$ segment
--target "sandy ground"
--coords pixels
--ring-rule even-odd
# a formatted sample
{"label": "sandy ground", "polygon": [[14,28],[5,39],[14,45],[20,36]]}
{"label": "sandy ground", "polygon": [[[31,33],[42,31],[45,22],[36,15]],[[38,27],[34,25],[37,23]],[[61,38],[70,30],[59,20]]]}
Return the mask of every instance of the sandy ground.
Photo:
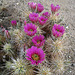
{"label": "sandy ground", "polygon": [[[70,67],[69,66],[69,71],[66,71],[64,75],[75,75],[75,0],[0,0],[0,7],[1,8],[3,8],[3,7],[8,9],[8,11],[6,11],[6,15],[5,16],[3,20],[3,17],[1,15],[0,13],[0,17],[0,26],[2,24],[7,26],[10,24],[6,21],[8,21],[8,19],[12,19],[9,17],[14,16],[12,17],[17,18],[17,16],[20,16],[25,19],[25,16],[28,14],[26,13],[28,10],[27,3],[30,1],[38,2],[39,4],[39,2],[43,4],[45,8],[44,12],[45,11],[49,11],[50,10],[50,6],[52,3],[56,5],[57,5],[57,4],[61,6],[61,9],[59,11],[61,16],[64,17],[64,21],[63,22],[67,25],[67,29],[70,29],[66,32],[69,34],[69,41],[66,42],[68,42],[67,47],[68,47],[70,51],[68,55],[69,55],[69,56],[72,61],[72,63]],[[1,14],[1,10],[0,8],[0,11]],[[3,21],[2,23],[2,19]]]}

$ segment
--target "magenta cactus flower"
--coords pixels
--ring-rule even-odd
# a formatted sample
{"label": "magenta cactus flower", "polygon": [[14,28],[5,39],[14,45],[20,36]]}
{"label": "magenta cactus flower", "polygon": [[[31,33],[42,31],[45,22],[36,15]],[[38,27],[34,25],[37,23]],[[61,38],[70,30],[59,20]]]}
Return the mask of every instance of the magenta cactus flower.
{"label": "magenta cactus flower", "polygon": [[34,34],[38,31],[36,30],[37,28],[34,24],[30,23],[27,23],[25,27],[24,25],[24,31],[25,31],[27,35],[31,36],[36,35]]}
{"label": "magenta cactus flower", "polygon": [[7,29],[6,31],[5,29],[5,34],[7,38],[10,38],[10,34]]}
{"label": "magenta cactus flower", "polygon": [[33,42],[35,46],[40,47],[44,45],[45,39],[44,41],[44,36],[42,35],[37,36],[39,35],[37,35],[33,37],[32,42]]}
{"label": "magenta cactus flower", "polygon": [[40,16],[38,20],[40,24],[40,25],[44,25],[48,19],[42,16],[41,17]]}
{"label": "magenta cactus flower", "polygon": [[39,14],[37,13],[31,13],[30,12],[29,17],[32,22],[37,22],[39,17]]}
{"label": "magenta cactus flower", "polygon": [[30,2],[27,4],[31,7],[29,8],[36,9],[37,3],[31,2]]}
{"label": "magenta cactus flower", "polygon": [[12,26],[16,26],[17,25],[17,21],[16,20],[12,20],[11,22]]}
{"label": "magenta cactus flower", "polygon": [[30,63],[33,65],[38,65],[39,63],[43,63],[42,62],[45,58],[45,54],[43,50],[40,48],[38,48],[34,46],[33,46],[25,51],[27,52],[26,55],[27,56],[26,59],[32,62]]}
{"label": "magenta cactus flower", "polygon": [[24,22],[24,25],[26,25],[27,21],[26,23],[26,19]]}
{"label": "magenta cactus flower", "polygon": [[59,13],[57,13],[56,16],[59,16]]}
{"label": "magenta cactus flower", "polygon": [[58,12],[57,11],[61,8],[60,7],[59,5],[55,6],[52,4],[51,5],[51,9],[52,13]]}
{"label": "magenta cactus flower", "polygon": [[55,24],[54,25],[52,29],[52,32],[53,36],[57,37],[55,38],[60,37],[64,34],[65,30],[65,29],[62,25],[61,27],[59,23],[59,25]]}
{"label": "magenta cactus flower", "polygon": [[39,2],[37,5],[37,10],[38,12],[42,12],[44,9],[43,4],[42,6]]}
{"label": "magenta cactus flower", "polygon": [[48,12],[46,12],[41,15],[45,17],[45,18],[49,18],[50,17],[50,13]]}

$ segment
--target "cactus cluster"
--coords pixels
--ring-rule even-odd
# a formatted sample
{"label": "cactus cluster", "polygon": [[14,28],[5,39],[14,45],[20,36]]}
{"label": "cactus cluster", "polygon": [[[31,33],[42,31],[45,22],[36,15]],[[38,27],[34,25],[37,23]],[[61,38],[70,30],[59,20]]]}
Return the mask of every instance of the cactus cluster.
{"label": "cactus cluster", "polygon": [[59,5],[55,6],[52,3],[51,6],[51,14],[50,12],[46,12],[42,13],[43,9],[44,11],[44,7],[43,5],[39,3],[29,2],[28,5],[29,7],[32,12],[27,16],[25,20],[21,21],[13,20],[11,22],[11,27],[9,27],[7,31],[2,25],[0,28],[0,44],[1,49],[4,53],[5,57],[6,55],[5,62],[5,67],[7,70],[6,72],[5,69],[3,74],[9,71],[9,74],[7,75],[60,75],[58,74],[62,75],[65,71],[66,64],[67,62],[65,58],[66,52],[64,46],[65,40],[67,36],[65,38],[66,30],[65,25],[62,25],[61,20],[62,22],[61,18],[57,17],[59,16],[59,13],[57,13],[60,8],[60,6]]}

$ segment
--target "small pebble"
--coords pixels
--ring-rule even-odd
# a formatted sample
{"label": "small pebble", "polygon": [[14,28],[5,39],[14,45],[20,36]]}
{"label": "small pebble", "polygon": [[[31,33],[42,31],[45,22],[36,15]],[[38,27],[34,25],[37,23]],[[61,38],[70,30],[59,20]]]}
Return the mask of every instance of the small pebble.
{"label": "small pebble", "polygon": [[70,73],[72,72],[71,70]]}
{"label": "small pebble", "polygon": [[71,56],[68,57],[71,58]]}
{"label": "small pebble", "polygon": [[19,5],[19,3],[15,3],[18,5]]}
{"label": "small pebble", "polygon": [[6,56],[3,56],[4,59]]}
{"label": "small pebble", "polygon": [[67,25],[66,29],[70,28],[68,27]]}

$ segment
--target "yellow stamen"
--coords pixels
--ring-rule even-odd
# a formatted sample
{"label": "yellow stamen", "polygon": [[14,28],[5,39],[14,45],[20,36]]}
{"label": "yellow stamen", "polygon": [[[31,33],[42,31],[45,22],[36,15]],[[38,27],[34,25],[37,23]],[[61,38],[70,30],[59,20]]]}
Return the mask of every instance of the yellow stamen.
{"label": "yellow stamen", "polygon": [[41,41],[37,40],[37,44],[40,44],[40,42]]}
{"label": "yellow stamen", "polygon": [[33,32],[33,30],[31,28],[29,31]]}
{"label": "yellow stamen", "polygon": [[33,54],[32,57],[32,59],[38,61],[39,60],[39,56],[37,54]]}
{"label": "yellow stamen", "polygon": [[57,31],[59,32],[58,28]]}

